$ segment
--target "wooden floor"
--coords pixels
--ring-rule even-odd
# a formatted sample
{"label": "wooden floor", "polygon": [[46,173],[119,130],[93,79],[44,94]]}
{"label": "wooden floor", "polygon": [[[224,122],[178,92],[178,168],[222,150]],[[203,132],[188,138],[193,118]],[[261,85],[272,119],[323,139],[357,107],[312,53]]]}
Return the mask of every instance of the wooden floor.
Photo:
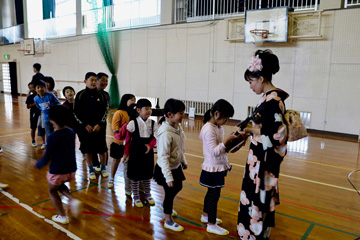
{"label": "wooden floor", "polygon": [[[25,97],[15,97],[5,94],[0,94],[0,143],[4,149],[0,156],[0,182],[11,184],[9,188],[0,192],[0,239],[172,239],[237,239],[236,231],[238,203],[248,146],[228,156],[233,168],[226,179],[226,187],[222,190],[218,208],[218,217],[223,219],[222,226],[230,230],[230,235],[224,237],[208,234],[200,220],[205,189],[198,184],[202,160],[202,145],[198,137],[201,126],[200,121],[190,122],[185,119],[183,123],[187,136],[186,145],[189,168],[185,171],[187,179],[184,183],[184,187],[175,200],[174,207],[179,214],[177,221],[185,227],[185,232],[177,233],[164,229],[162,225],[162,212],[156,207],[145,206],[141,209],[136,208],[131,200],[125,197],[124,191],[122,166],[119,167],[115,180],[115,191],[107,188],[107,180],[99,177],[97,181],[90,183],[87,179],[87,168],[80,152],[77,149],[77,166],[76,181],[70,185],[73,195],[85,204],[79,219],[70,218],[70,224],[59,227],[48,221],[56,212],[49,198],[47,191],[46,168],[40,170],[32,168],[29,163],[31,159],[40,159],[43,153],[39,146],[32,149],[29,126],[29,112],[26,108]],[[271,239],[342,239],[355,239],[360,237],[360,197],[347,180],[348,173],[354,169],[360,169],[359,144],[355,142],[309,136],[309,137],[289,145],[289,153],[282,164],[279,182],[281,203],[276,209],[276,227],[272,230]],[[152,181],[152,193],[157,203],[161,203],[163,198],[163,190]],[[108,130],[108,145],[112,141],[110,124]],[[353,180],[360,187],[360,172]],[[225,131],[230,132],[233,127],[227,126]],[[67,209],[67,199],[63,198],[64,205]],[[110,172],[111,158],[107,168]]]}

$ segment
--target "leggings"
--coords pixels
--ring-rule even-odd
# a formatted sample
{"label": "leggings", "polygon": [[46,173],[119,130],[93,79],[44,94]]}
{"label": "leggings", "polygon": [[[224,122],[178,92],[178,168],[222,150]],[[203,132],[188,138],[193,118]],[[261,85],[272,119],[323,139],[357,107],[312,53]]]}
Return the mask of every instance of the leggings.
{"label": "leggings", "polygon": [[167,214],[172,214],[173,208],[173,202],[176,195],[181,191],[182,187],[182,181],[174,181],[174,185],[171,189],[167,184],[163,185],[163,186],[165,193],[165,195],[163,203],[164,213]]}
{"label": "leggings", "polygon": [[[140,182],[142,181],[137,181],[131,180],[131,186],[134,197],[135,201],[136,200],[140,199],[139,190]],[[151,179],[147,179],[149,180],[142,180],[144,188],[146,198],[151,197],[150,189],[151,191],[150,183]]]}
{"label": "leggings", "polygon": [[221,188],[208,188],[207,194],[206,195],[204,199],[204,207],[203,211],[208,214],[208,222],[214,224],[216,223],[217,207],[218,201],[220,197]]}

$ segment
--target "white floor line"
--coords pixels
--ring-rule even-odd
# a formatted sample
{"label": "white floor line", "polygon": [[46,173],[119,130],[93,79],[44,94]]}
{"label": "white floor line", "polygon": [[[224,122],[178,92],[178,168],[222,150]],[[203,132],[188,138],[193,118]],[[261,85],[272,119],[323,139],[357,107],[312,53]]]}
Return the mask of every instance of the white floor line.
{"label": "white floor line", "polygon": [[20,133],[10,134],[4,135],[0,135],[0,138],[5,137],[7,137],[19,135],[29,134],[29,132],[24,132],[24,131]]}
{"label": "white floor line", "polygon": [[15,197],[9,193],[0,188],[0,192],[4,195],[24,208],[39,218],[44,219],[44,221],[51,225],[55,228],[67,234],[68,237],[75,240],[80,240],[82,239],[71,232],[61,226],[55,222],[46,218],[33,210],[29,205],[22,203]]}

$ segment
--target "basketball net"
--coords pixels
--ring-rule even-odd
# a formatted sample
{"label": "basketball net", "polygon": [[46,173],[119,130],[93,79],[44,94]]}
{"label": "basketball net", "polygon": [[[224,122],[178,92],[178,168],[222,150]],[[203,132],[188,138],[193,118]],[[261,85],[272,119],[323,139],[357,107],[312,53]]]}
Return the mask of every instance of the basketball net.
{"label": "basketball net", "polygon": [[257,43],[261,43],[265,41],[268,37],[269,33],[269,30],[263,29],[252,29],[254,30],[250,30],[250,32],[253,38],[254,38],[254,42]]}

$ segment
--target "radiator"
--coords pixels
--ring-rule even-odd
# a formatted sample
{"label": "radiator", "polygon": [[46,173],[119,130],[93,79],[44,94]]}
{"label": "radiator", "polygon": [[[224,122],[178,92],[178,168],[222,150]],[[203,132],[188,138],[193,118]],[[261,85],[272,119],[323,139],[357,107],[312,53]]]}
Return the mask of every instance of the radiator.
{"label": "radiator", "polygon": [[185,113],[188,114],[189,112],[189,108],[195,108],[195,115],[204,116],[207,110],[211,109],[213,105],[213,103],[205,102],[196,101],[188,100],[182,100],[182,101],[185,105]]}
{"label": "radiator", "polygon": [[159,98],[155,97],[147,97],[139,96],[135,96],[137,102],[140,99],[147,99],[151,102],[152,106],[152,108],[160,108],[159,103]]}

